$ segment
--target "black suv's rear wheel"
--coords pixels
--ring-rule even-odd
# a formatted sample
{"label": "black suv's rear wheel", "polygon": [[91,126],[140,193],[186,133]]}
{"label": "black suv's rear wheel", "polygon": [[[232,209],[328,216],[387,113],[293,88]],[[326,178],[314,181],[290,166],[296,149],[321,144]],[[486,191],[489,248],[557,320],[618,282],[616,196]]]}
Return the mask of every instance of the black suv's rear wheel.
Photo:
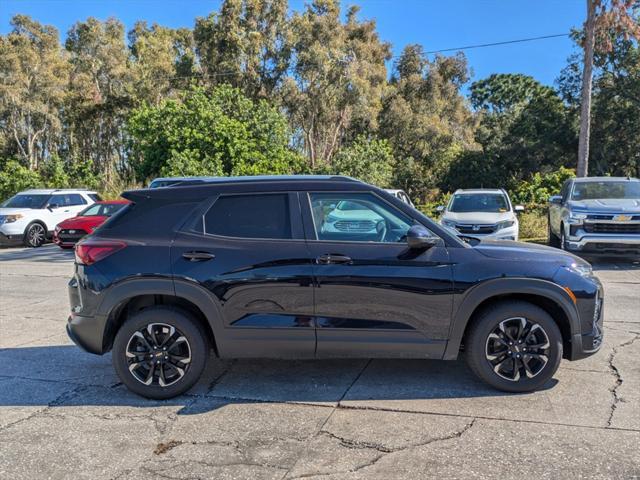
{"label": "black suv's rear wheel", "polygon": [[209,350],[207,339],[199,323],[185,311],[171,307],[157,306],[142,310],[127,320],[119,330],[114,341],[112,356],[113,365],[121,381],[133,392],[148,398],[159,399],[170,398],[184,393],[198,381],[206,364]]}
{"label": "black suv's rear wheel", "polygon": [[562,337],[557,325],[547,312],[530,303],[518,301],[509,301],[500,303],[484,311],[471,327],[466,338],[466,355],[469,366],[476,375],[495,388],[510,392],[525,392],[535,390],[544,385],[556,372],[562,357]]}

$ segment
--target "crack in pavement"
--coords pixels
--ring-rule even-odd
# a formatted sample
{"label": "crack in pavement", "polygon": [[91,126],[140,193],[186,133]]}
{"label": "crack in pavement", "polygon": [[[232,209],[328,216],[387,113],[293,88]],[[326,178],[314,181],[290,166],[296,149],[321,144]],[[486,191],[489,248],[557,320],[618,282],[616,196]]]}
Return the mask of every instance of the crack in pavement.
{"label": "crack in pavement", "polygon": [[393,448],[376,443],[359,441],[339,436],[325,430],[320,432],[339,441],[341,446],[352,449],[371,449],[381,453],[369,461],[350,469],[346,470],[304,474],[293,477],[289,477],[289,480],[294,480],[303,478],[318,477],[330,475],[336,475],[352,473],[371,467],[390,454],[401,452],[440,442],[451,440],[459,438],[472,428],[475,424],[477,418],[473,418],[471,421],[460,429],[448,435],[440,437],[432,438],[426,441],[409,444],[401,447]]}
{"label": "crack in pavement", "polygon": [[615,378],[615,382],[613,387],[609,389],[612,395],[612,403],[611,403],[609,416],[607,420],[607,427],[611,427],[613,419],[618,403],[626,401],[619,395],[618,390],[624,381],[620,372],[614,363],[615,358],[620,349],[632,345],[636,340],[640,339],[640,334],[636,334],[633,338],[613,348],[607,359],[608,365],[610,372]]}

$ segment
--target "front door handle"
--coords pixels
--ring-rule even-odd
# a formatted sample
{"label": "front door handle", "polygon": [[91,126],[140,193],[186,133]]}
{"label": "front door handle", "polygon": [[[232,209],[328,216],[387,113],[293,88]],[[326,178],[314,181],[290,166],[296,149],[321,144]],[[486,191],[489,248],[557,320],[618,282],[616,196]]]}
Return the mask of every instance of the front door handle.
{"label": "front door handle", "polygon": [[352,263],[352,259],[347,256],[339,254],[323,254],[316,258],[316,262],[319,264],[348,264]]}
{"label": "front door handle", "polygon": [[198,251],[193,251],[189,252],[185,252],[182,254],[183,258],[187,259],[192,262],[205,261],[210,260],[215,258],[214,254],[208,252]]}

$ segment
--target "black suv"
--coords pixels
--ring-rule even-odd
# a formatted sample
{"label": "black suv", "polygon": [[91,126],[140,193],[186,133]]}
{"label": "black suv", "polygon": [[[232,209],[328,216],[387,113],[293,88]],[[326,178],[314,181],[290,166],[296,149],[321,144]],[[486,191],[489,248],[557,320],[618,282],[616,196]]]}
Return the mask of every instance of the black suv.
{"label": "black suv", "polygon": [[539,388],[553,376],[562,358],[577,360],[597,351],[602,341],[602,289],[589,264],[571,254],[548,247],[505,241],[462,241],[407,204],[380,189],[346,177],[324,176],[226,178],[162,189],[127,191],[122,196],[132,202],[76,247],[75,274],[69,285],[71,313],[67,327],[70,337],[85,350],[100,355],[112,349],[113,366],[124,384],[138,394],[152,398],[168,398],[187,391],[200,377],[211,351],[219,357],[323,358],[338,357],[456,359],[463,348],[472,371],[497,389],[519,393]]}

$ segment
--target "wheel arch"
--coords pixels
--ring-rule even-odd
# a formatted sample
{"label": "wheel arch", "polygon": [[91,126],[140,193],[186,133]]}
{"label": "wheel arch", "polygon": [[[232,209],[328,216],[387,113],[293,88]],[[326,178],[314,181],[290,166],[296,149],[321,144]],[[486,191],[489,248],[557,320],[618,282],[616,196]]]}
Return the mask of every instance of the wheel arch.
{"label": "wheel arch", "polygon": [[560,286],[552,282],[538,279],[516,278],[506,278],[488,281],[472,288],[461,301],[453,317],[449,338],[443,359],[448,360],[453,360],[457,358],[465,335],[469,327],[484,309],[497,302],[513,300],[527,301],[545,310],[556,322],[562,334],[565,357],[570,357],[572,345],[571,340],[573,334],[580,331],[580,324],[577,310],[567,292]]}
{"label": "wheel arch", "polygon": [[105,318],[102,342],[102,349],[103,353],[110,350],[117,332],[129,315],[149,307],[159,305],[167,305],[182,309],[189,313],[201,324],[208,336],[208,339],[216,354],[219,355],[218,343],[220,339],[222,326],[219,314],[219,306],[212,300],[210,295],[200,287],[186,282],[175,281],[168,279],[148,278],[150,279],[133,279],[119,283],[112,288],[98,309],[97,316]]}

